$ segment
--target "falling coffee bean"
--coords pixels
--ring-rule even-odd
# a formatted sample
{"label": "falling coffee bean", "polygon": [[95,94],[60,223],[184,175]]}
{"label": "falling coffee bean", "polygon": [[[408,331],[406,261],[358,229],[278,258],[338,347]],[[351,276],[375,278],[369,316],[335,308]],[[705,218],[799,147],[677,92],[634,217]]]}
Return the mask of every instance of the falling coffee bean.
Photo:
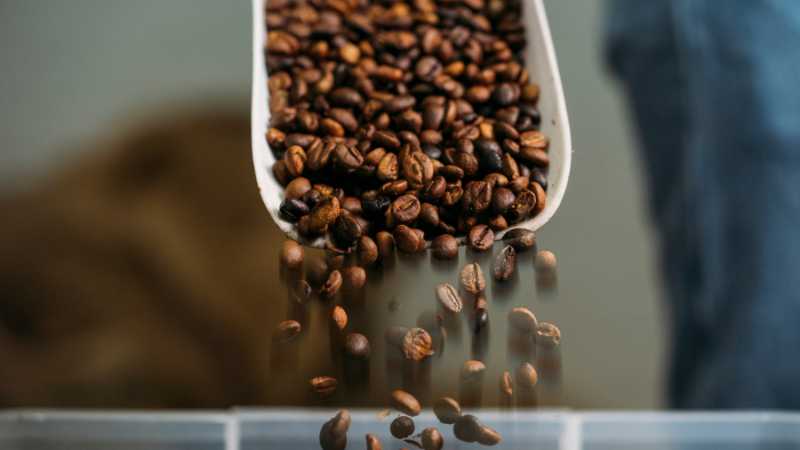
{"label": "falling coffee bean", "polygon": [[400,416],[394,419],[390,425],[390,432],[395,438],[402,439],[406,438],[414,433],[415,427],[414,420],[407,416]]}
{"label": "falling coffee bean", "polygon": [[418,400],[411,394],[400,389],[392,391],[391,396],[391,403],[392,407],[403,413],[413,417],[418,415],[421,411],[421,406]]}
{"label": "falling coffee bean", "polygon": [[495,430],[490,427],[483,425],[477,438],[477,442],[483,445],[488,446],[493,446],[503,441],[500,434]]}
{"label": "falling coffee bean", "polygon": [[341,272],[342,276],[342,286],[346,292],[353,292],[361,289],[365,286],[367,279],[366,271],[362,267],[356,266],[345,267]]}
{"label": "falling coffee bean", "polygon": [[433,427],[428,428],[424,429],[421,435],[421,439],[422,445],[424,450],[441,450],[443,446],[444,441],[442,435],[437,429]]}
{"label": "falling coffee bean", "polygon": [[555,273],[557,266],[557,260],[555,255],[551,251],[545,250],[541,250],[537,252],[535,259],[535,267],[537,271],[546,274],[550,274]]}
{"label": "falling coffee bean", "polygon": [[350,333],[346,336],[344,348],[346,355],[351,358],[363,360],[369,358],[371,351],[370,345],[368,340],[364,335],[357,333]]}
{"label": "falling coffee bean", "polygon": [[286,320],[279,323],[275,331],[274,336],[274,340],[281,342],[288,342],[292,340],[299,335],[302,330],[302,327],[300,323],[294,320]]}
{"label": "falling coffee bean", "polygon": [[443,283],[436,286],[436,296],[440,304],[445,311],[455,314],[461,312],[463,306],[463,302],[456,288],[447,283]]}
{"label": "falling coffee bean", "polygon": [[350,426],[351,420],[348,410],[340,410],[336,415],[322,426],[319,435],[319,441],[320,445],[323,450],[344,450],[347,445],[347,432]]}
{"label": "falling coffee bean", "polygon": [[462,415],[460,404],[454,399],[449,397],[442,397],[435,402],[433,406],[433,411],[439,421],[445,424],[454,424]]}
{"label": "falling coffee bean", "polygon": [[376,262],[378,258],[378,248],[374,240],[368,236],[361,236],[359,239],[357,249],[360,263],[365,266],[370,266]]}
{"label": "falling coffee bean", "polygon": [[454,424],[453,431],[456,438],[464,442],[471,443],[477,441],[482,432],[482,426],[477,417],[467,414],[458,418]]}
{"label": "falling coffee bean", "polygon": [[367,450],[382,450],[382,446],[378,437],[373,434],[366,434],[366,446]]}
{"label": "falling coffee bean", "polygon": [[533,333],[536,331],[538,322],[535,316],[528,308],[522,307],[515,307],[510,311],[508,316],[509,322],[512,327],[520,332],[527,334]]}
{"label": "falling coffee bean", "polygon": [[536,243],[536,236],[534,232],[523,228],[517,228],[507,232],[503,237],[503,239],[507,244],[512,246],[519,253],[534,247]]}
{"label": "falling coffee bean", "polygon": [[495,259],[494,266],[494,278],[499,281],[508,281],[513,275],[516,268],[516,250],[510,245],[508,245],[500,251]]}
{"label": "falling coffee bean", "polygon": [[327,280],[325,281],[320,289],[320,296],[326,299],[334,298],[341,288],[343,281],[342,273],[338,270],[334,270],[329,273]]}
{"label": "falling coffee bean", "polygon": [[539,322],[536,331],[536,343],[542,347],[548,349],[552,349],[559,346],[561,338],[561,334],[560,330],[556,325],[549,322]]}
{"label": "falling coffee bean", "polygon": [[328,376],[320,376],[311,378],[310,383],[312,389],[319,397],[324,398],[330,397],[336,390],[338,382],[335,378]]}
{"label": "falling coffee bean", "polygon": [[461,283],[465,290],[469,293],[476,295],[482,292],[486,286],[484,276],[479,264],[476,262],[468,264],[461,270],[460,277]]}
{"label": "falling coffee bean", "polygon": [[525,389],[530,390],[534,388],[538,382],[538,375],[536,369],[529,363],[525,362],[521,363],[516,372],[516,382],[520,389]]}
{"label": "falling coffee bean", "polygon": [[486,369],[485,363],[477,360],[467,360],[462,366],[461,373],[461,380],[464,382],[473,383],[480,382]]}
{"label": "falling coffee bean", "polygon": [[343,331],[346,327],[348,322],[348,317],[346,312],[343,307],[337,305],[332,308],[331,313],[331,320],[334,325],[339,331]]}
{"label": "falling coffee bean", "polygon": [[287,270],[297,270],[302,267],[304,258],[304,251],[303,246],[292,240],[287,240],[283,243],[280,255],[280,262]]}
{"label": "falling coffee bean", "polygon": [[512,377],[509,371],[504,371],[500,378],[500,392],[502,397],[508,400],[512,397],[513,393],[513,382]]}
{"label": "falling coffee bean", "polygon": [[432,355],[434,352],[432,348],[432,339],[429,333],[425,330],[421,328],[411,328],[406,333],[402,342],[402,349],[406,358],[413,361],[420,361]]}

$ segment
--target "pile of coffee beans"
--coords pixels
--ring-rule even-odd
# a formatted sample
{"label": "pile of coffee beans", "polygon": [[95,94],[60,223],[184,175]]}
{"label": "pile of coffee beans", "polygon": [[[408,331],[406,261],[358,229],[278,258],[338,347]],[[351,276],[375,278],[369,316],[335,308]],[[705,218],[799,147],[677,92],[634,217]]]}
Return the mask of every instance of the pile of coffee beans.
{"label": "pile of coffee beans", "polygon": [[437,243],[436,258],[453,258],[454,236],[466,236],[468,244],[480,252],[490,249],[495,233],[536,215],[545,207],[547,187],[548,139],[539,129],[539,86],[531,82],[521,56],[526,42],[519,0],[267,0],[265,19],[270,121],[265,138],[276,159],[272,172],[285,191],[279,213],[306,239],[325,236],[329,247],[342,250],[358,247],[371,256],[377,248],[362,237],[385,240],[392,237],[401,251],[413,253],[423,250],[427,240]]}

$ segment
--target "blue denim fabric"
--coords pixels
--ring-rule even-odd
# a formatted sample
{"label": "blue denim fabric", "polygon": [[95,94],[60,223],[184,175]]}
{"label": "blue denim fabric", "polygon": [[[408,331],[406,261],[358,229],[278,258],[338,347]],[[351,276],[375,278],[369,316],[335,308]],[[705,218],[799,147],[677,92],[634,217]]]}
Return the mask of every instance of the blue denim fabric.
{"label": "blue denim fabric", "polygon": [[671,408],[800,408],[800,176],[800,0],[614,0],[609,3],[607,59],[624,87],[639,134],[642,163],[649,194],[651,216],[660,241],[660,262],[668,303],[671,342],[667,392]]}

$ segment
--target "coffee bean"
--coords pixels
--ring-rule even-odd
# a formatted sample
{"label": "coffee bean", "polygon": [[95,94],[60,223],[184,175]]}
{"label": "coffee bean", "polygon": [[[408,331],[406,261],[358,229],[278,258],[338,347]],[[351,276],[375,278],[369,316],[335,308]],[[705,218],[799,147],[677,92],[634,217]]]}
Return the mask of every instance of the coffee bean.
{"label": "coffee bean", "polygon": [[381,231],[376,234],[375,239],[379,257],[381,261],[385,264],[393,258],[394,254],[395,241],[394,236],[390,233],[386,231]]}
{"label": "coffee bean", "polygon": [[421,231],[404,225],[399,225],[395,230],[394,235],[394,239],[399,249],[406,253],[416,253],[424,249],[424,238]]}
{"label": "coffee bean", "polygon": [[453,259],[458,256],[458,242],[452,235],[446,234],[438,236],[432,241],[431,246],[432,251],[435,258],[444,260]]}
{"label": "coffee bean", "polygon": [[460,280],[462,285],[467,292],[476,295],[482,292],[485,288],[485,279],[479,264],[476,261],[463,267],[460,273]]}
{"label": "coffee bean", "polygon": [[510,400],[513,394],[513,381],[511,375],[509,371],[504,371],[500,378],[500,390],[501,396],[507,400]]}
{"label": "coffee bean", "polygon": [[343,213],[339,215],[334,223],[333,230],[333,236],[338,244],[346,248],[354,246],[362,234],[362,229],[360,224],[356,217],[348,213]]}
{"label": "coffee bean", "polygon": [[421,410],[421,406],[418,400],[411,394],[400,389],[392,391],[391,396],[391,404],[393,408],[403,413],[413,417],[418,415]]}
{"label": "coffee bean", "polygon": [[392,210],[395,220],[402,223],[409,223],[415,220],[419,216],[421,209],[420,203],[417,197],[409,194],[410,195],[402,195],[395,200],[392,205]]}
{"label": "coffee bean", "polygon": [[362,267],[356,266],[350,266],[342,269],[342,286],[347,292],[351,292],[362,289],[365,286],[367,279],[366,271]]}
{"label": "coffee bean", "polygon": [[414,361],[420,361],[428,357],[433,354],[432,345],[432,338],[428,332],[421,328],[411,328],[406,333],[403,339],[402,346],[403,353],[407,359]]}
{"label": "coffee bean", "polygon": [[416,104],[416,100],[413,96],[407,95],[399,95],[392,98],[384,103],[384,110],[390,114],[394,114],[405,110],[411,108]]}
{"label": "coffee bean", "polygon": [[445,424],[453,424],[460,418],[462,413],[460,405],[456,400],[449,397],[442,397],[435,402],[433,406],[433,411],[439,421]]}
{"label": "coffee bean", "polygon": [[456,438],[464,442],[471,443],[477,441],[482,431],[482,426],[476,416],[467,414],[458,418],[454,424],[453,431]]}
{"label": "coffee bean", "polygon": [[463,190],[459,182],[447,184],[445,191],[441,200],[442,205],[447,206],[453,206],[459,203],[463,195]]}
{"label": "coffee bean", "polygon": [[310,258],[306,264],[305,277],[308,282],[313,286],[320,286],[327,279],[328,273],[328,266],[322,258],[317,257],[315,258]]}
{"label": "coffee bean", "polygon": [[420,195],[424,201],[433,202],[438,202],[445,194],[447,188],[447,184],[443,176],[437,176],[425,185]]}
{"label": "coffee bean", "polygon": [[375,263],[378,258],[378,248],[373,239],[367,236],[361,236],[358,241],[357,251],[360,263],[365,266],[369,266]]}
{"label": "coffee bean", "polygon": [[364,160],[363,156],[357,149],[339,143],[334,150],[334,155],[337,163],[343,168],[352,170],[361,166]]}
{"label": "coffee bean", "polygon": [[319,397],[324,398],[330,397],[336,390],[338,382],[335,378],[328,376],[319,376],[311,379],[310,382],[311,387],[314,393],[318,395]]}
{"label": "coffee bean", "polygon": [[471,383],[477,383],[481,381],[486,368],[485,364],[483,362],[476,360],[467,360],[463,365],[460,373],[462,382]]}
{"label": "coffee bean", "polygon": [[[476,301],[476,306],[474,310],[474,314],[473,333],[478,334],[488,325],[489,319],[488,308],[487,310],[485,298],[480,295]],[[479,304],[482,299],[482,306],[478,306]]]}
{"label": "coffee bean", "polygon": [[310,232],[320,234],[326,231],[329,225],[333,224],[340,214],[340,205],[338,199],[335,197],[327,197],[320,201],[313,209],[310,214]]}
{"label": "coffee bean", "polygon": [[331,320],[334,325],[339,331],[343,331],[346,327],[348,322],[348,317],[346,312],[343,307],[336,305],[331,309]]}
{"label": "coffee bean", "polygon": [[276,341],[283,342],[288,342],[292,340],[299,335],[302,330],[302,327],[300,323],[294,320],[286,320],[279,323],[277,327],[273,336]]}
{"label": "coffee bean", "polygon": [[433,164],[428,156],[422,152],[417,151],[407,155],[402,162],[403,173],[408,182],[417,185],[422,185],[432,180],[434,173]]}
{"label": "coffee bean", "polygon": [[431,228],[434,228],[438,226],[440,221],[439,215],[437,207],[429,203],[423,203],[418,217],[421,223]]}
{"label": "coffee bean", "polygon": [[298,270],[302,268],[304,257],[304,251],[303,246],[292,240],[287,240],[283,243],[280,255],[280,261],[282,266],[289,270]]}
{"label": "coffee bean", "polygon": [[414,420],[407,416],[400,416],[394,419],[390,425],[390,431],[393,437],[400,439],[404,439],[414,433],[415,427]]}
{"label": "coffee bean", "polygon": [[541,322],[537,324],[536,335],[536,343],[547,349],[553,349],[559,346],[561,338],[561,334],[560,330],[556,325],[549,322]]}
{"label": "coffee bean", "polygon": [[300,200],[296,199],[286,199],[281,204],[279,210],[281,217],[291,222],[296,222],[303,216],[308,214],[310,210],[306,204]]}
{"label": "coffee bean", "polygon": [[467,214],[478,214],[488,209],[492,202],[493,194],[491,185],[484,181],[470,181],[467,185],[462,198],[462,207]]}
{"label": "coffee bean", "polygon": [[378,437],[373,434],[366,434],[366,446],[367,450],[382,450],[382,446]]}
{"label": "coffee bean", "polygon": [[510,311],[508,316],[510,324],[512,327],[520,332],[527,334],[533,333],[537,328],[537,320],[535,316],[528,308],[522,307],[515,307]]}
{"label": "coffee bean", "polygon": [[382,147],[389,149],[399,149],[401,145],[400,141],[396,134],[390,131],[383,130],[375,131],[374,138],[375,143]]}
{"label": "coffee bean", "polygon": [[501,106],[508,106],[514,103],[518,100],[520,93],[519,85],[514,85],[510,83],[502,83],[496,87],[492,93],[492,100],[497,104]]}
{"label": "coffee bean", "polygon": [[300,304],[306,304],[310,299],[313,291],[309,283],[302,279],[296,281],[292,286],[291,291],[291,295],[294,301]]}
{"label": "coffee bean", "polygon": [[362,334],[356,333],[349,333],[345,338],[344,348],[345,354],[350,358],[364,360],[369,358],[371,351],[369,340]]}
{"label": "coffee bean", "polygon": [[488,446],[493,446],[503,441],[500,434],[495,430],[489,427],[484,425],[481,429],[480,433],[477,438],[477,442],[483,445]]}
{"label": "coffee bean", "polygon": [[350,413],[346,410],[340,410],[336,415],[322,426],[319,435],[319,439],[320,445],[323,450],[344,450],[347,445],[347,440],[346,435],[351,423]]}
{"label": "coffee bean", "polygon": [[299,199],[307,192],[311,189],[311,185],[310,181],[306,178],[302,177],[298,177],[289,182],[284,190],[284,194],[286,199]]}
{"label": "coffee bean", "polygon": [[516,377],[517,386],[521,389],[530,390],[534,388],[538,382],[538,375],[536,369],[529,363],[525,362],[521,363],[516,372]]}
{"label": "coffee bean", "polygon": [[546,250],[539,250],[536,255],[535,260],[535,267],[538,272],[544,274],[553,274],[556,272],[557,264],[557,260],[555,254],[550,251]]}
{"label": "coffee bean", "polygon": [[341,273],[339,270],[334,270],[329,273],[327,280],[325,281],[320,289],[320,296],[326,299],[333,298],[338,292],[341,287],[343,281]]}
{"label": "coffee bean", "polygon": [[447,283],[443,283],[436,286],[436,295],[439,302],[445,311],[452,313],[460,313],[463,307],[463,302],[456,288]]}
{"label": "coffee bean", "polygon": [[498,254],[494,263],[494,278],[499,281],[508,281],[513,275],[516,268],[516,250],[510,245],[506,245]]}
{"label": "coffee bean", "polygon": [[360,93],[354,89],[347,87],[339,87],[332,91],[329,98],[336,105],[347,107],[360,107],[364,102],[364,100]]}
{"label": "coffee bean", "polygon": [[536,205],[536,198],[534,193],[529,190],[524,190],[516,196],[515,200],[509,208],[507,214],[508,218],[513,222],[517,222],[527,218],[534,209]]}
{"label": "coffee bean", "polygon": [[516,198],[513,192],[509,189],[503,187],[499,187],[493,191],[492,202],[492,210],[499,214],[504,214],[511,206],[514,202]]}
{"label": "coffee bean", "polygon": [[536,201],[534,209],[534,214],[538,214],[540,212],[545,209],[546,203],[546,193],[543,187],[538,183],[531,183],[530,187],[535,197]]}
{"label": "coffee bean", "polygon": [[470,230],[467,237],[467,243],[473,250],[482,252],[487,250],[492,247],[494,240],[494,232],[486,225],[481,224],[473,227]]}
{"label": "coffee bean", "polygon": [[530,230],[522,228],[517,228],[507,232],[503,237],[503,240],[514,248],[518,252],[523,252],[535,246],[536,242],[536,236],[534,232]]}
{"label": "coffee bean", "polygon": [[285,186],[289,183],[292,177],[289,173],[283,160],[279,160],[275,162],[272,168],[272,173],[276,180],[280,185]]}
{"label": "coffee bean", "polygon": [[435,427],[430,427],[423,430],[421,437],[422,446],[424,450],[441,450],[443,446],[443,438],[441,434]]}

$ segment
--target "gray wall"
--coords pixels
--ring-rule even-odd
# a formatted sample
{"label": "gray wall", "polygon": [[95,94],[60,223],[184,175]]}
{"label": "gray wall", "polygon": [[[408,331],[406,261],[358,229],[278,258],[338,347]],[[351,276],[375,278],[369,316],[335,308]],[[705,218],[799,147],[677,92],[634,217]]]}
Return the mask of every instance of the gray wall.
{"label": "gray wall", "polygon": [[[77,143],[141,114],[150,106],[215,97],[235,98],[247,105],[250,79],[250,5],[248,1],[226,2],[214,0],[122,0],[20,1],[0,0],[0,49],[3,65],[0,75],[0,187],[22,186],[74,155]],[[560,291],[558,300],[541,304],[538,313],[561,324],[564,335],[564,402],[567,406],[601,408],[654,408],[660,404],[660,370],[663,351],[663,329],[653,261],[653,242],[644,217],[642,187],[630,132],[617,90],[605,74],[599,57],[601,2],[590,0],[549,0],[547,4],[566,89],[574,136],[575,154],[574,169],[565,201],[559,213],[541,234],[541,244],[556,251],[560,258]]]}

